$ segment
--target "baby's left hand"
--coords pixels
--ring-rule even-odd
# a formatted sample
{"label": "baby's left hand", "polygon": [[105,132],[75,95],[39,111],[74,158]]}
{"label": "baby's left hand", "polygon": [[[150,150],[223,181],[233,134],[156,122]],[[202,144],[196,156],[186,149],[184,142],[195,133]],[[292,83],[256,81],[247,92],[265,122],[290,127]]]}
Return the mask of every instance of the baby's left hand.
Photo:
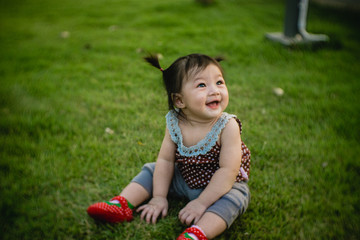
{"label": "baby's left hand", "polygon": [[179,212],[179,219],[183,224],[190,225],[194,220],[194,224],[196,224],[202,216],[204,213],[206,209],[206,206],[205,206],[196,199],[191,201]]}

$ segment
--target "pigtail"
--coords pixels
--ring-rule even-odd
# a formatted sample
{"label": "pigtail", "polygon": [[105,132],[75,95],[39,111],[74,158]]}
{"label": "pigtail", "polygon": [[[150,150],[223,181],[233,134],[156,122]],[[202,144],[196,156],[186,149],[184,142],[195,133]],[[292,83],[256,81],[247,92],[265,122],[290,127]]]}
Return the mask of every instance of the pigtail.
{"label": "pigtail", "polygon": [[225,60],[225,58],[221,56],[217,56],[213,58],[218,62],[222,62],[221,61]]}
{"label": "pigtail", "polygon": [[159,59],[157,55],[150,54],[146,57],[144,57],[144,60],[150,64],[151,65],[157,68],[163,72],[164,70],[165,69],[161,68],[159,61]]}

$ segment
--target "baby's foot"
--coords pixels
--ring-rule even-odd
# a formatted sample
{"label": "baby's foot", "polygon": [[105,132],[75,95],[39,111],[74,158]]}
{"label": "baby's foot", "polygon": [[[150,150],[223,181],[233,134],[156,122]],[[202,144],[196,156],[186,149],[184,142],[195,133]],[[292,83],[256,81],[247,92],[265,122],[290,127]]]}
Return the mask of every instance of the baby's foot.
{"label": "baby's foot", "polygon": [[177,239],[178,240],[208,240],[205,235],[203,231],[197,226],[193,225],[192,227],[186,229]]}
{"label": "baby's foot", "polygon": [[111,223],[116,223],[126,221],[131,221],[133,218],[133,214],[132,210],[133,206],[129,203],[127,201],[124,197],[120,196],[116,196],[109,201],[104,202],[96,203],[92,205],[87,209],[87,213],[93,218],[97,220],[103,221]]}

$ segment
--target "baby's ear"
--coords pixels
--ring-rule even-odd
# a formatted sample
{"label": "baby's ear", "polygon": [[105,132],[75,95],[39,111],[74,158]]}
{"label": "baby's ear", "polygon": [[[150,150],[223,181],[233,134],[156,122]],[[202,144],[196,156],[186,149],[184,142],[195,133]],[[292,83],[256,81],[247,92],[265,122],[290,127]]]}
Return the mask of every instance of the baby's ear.
{"label": "baby's ear", "polygon": [[173,102],[176,108],[177,108],[181,109],[185,107],[185,105],[183,101],[182,96],[180,93],[173,93],[172,96]]}

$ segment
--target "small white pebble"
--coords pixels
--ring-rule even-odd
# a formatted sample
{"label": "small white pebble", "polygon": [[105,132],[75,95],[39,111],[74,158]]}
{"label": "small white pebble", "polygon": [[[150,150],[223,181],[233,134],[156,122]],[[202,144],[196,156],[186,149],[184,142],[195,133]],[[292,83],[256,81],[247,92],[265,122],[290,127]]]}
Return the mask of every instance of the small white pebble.
{"label": "small white pebble", "polygon": [[70,37],[70,32],[66,31],[64,31],[60,33],[60,37],[65,39]]}
{"label": "small white pebble", "polygon": [[106,127],[105,132],[109,134],[114,134],[114,131],[112,129],[108,128],[107,129]]}
{"label": "small white pebble", "polygon": [[110,31],[114,31],[118,29],[118,26],[116,25],[113,25],[109,26],[108,30]]}
{"label": "small white pebble", "polygon": [[158,53],[157,56],[159,60],[163,59],[163,55],[160,53]]}
{"label": "small white pebble", "polygon": [[284,94],[284,90],[280,88],[273,88],[273,93],[278,96],[282,96]]}

